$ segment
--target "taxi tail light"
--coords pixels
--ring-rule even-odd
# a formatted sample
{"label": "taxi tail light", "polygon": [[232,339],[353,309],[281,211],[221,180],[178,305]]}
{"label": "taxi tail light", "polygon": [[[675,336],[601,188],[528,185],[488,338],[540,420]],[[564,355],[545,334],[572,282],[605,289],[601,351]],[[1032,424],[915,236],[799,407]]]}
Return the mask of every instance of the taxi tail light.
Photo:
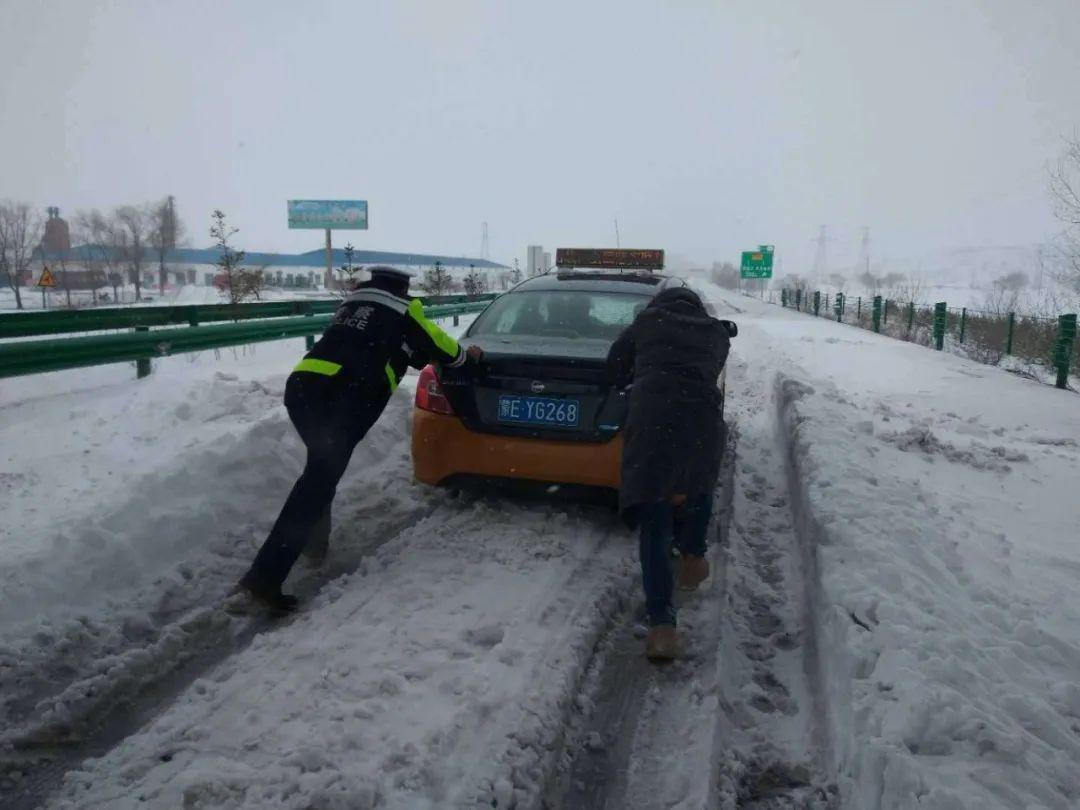
{"label": "taxi tail light", "polygon": [[440,385],[433,365],[427,365],[420,373],[416,391],[415,405],[419,409],[435,413],[447,415],[453,415],[454,411],[449,401],[446,397]]}

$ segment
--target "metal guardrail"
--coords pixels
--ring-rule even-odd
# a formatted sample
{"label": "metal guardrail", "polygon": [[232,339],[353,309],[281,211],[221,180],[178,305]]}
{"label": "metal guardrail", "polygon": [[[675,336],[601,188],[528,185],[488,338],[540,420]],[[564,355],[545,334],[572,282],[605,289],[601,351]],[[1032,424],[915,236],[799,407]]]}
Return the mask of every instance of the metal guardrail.
{"label": "metal guardrail", "polygon": [[[150,359],[186,352],[321,334],[330,322],[330,312],[297,317],[256,316],[267,320],[205,326],[150,330],[147,326],[139,326],[135,332],[128,333],[0,343],[0,378],[98,365],[137,361],[139,377],[149,374]],[[425,313],[432,318],[452,317],[482,311],[494,296],[484,300],[465,303],[443,304],[425,307]]]}
{"label": "metal guardrail", "polygon": [[[340,304],[340,299],[317,299],[234,304],[150,306],[4,314],[0,315],[0,339],[112,330],[173,326],[182,324],[193,326],[209,323],[332,313]],[[491,302],[497,295],[487,294],[476,296],[448,296],[421,298],[425,305],[446,305],[473,302]]]}
{"label": "metal guardrail", "polygon": [[[953,334],[956,344],[974,346],[976,353],[964,352],[969,358],[996,365],[1005,357],[1018,354],[1026,360],[1056,373],[1056,388],[1067,389],[1069,376],[1075,364],[1077,321],[1076,312],[1054,317],[1019,315],[1015,312],[995,313],[960,307],[949,307],[947,302],[936,302],[932,307],[918,306],[912,301],[902,303],[879,295],[856,298],[853,306],[849,296],[836,292],[830,312],[842,323],[846,312],[853,309],[852,324],[894,337],[931,346],[939,352],[945,349],[947,335]],[[781,288],[780,305],[818,316],[822,314],[822,294],[818,291]],[[830,293],[824,295],[825,315],[829,314]],[[978,330],[974,340],[971,333]]]}

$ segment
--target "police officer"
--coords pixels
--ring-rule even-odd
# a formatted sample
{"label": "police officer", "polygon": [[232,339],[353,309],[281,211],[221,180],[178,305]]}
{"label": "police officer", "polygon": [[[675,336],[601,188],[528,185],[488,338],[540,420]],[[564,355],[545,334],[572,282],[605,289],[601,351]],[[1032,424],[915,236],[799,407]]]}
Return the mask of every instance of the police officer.
{"label": "police officer", "polygon": [[371,280],[358,285],[335,312],[330,326],[287,379],[284,401],[290,418],[307,448],[306,464],[283,507],[272,530],[239,586],[276,612],[294,611],[298,600],[280,590],[296,560],[309,544],[324,552],[329,530],[331,502],[354,449],[380,415],[409,365],[419,369],[432,362],[452,367],[479,360],[483,352],[476,346],[465,352],[451,336],[425,317],[420,300],[408,298],[410,274],[393,268],[380,266],[370,268]]}

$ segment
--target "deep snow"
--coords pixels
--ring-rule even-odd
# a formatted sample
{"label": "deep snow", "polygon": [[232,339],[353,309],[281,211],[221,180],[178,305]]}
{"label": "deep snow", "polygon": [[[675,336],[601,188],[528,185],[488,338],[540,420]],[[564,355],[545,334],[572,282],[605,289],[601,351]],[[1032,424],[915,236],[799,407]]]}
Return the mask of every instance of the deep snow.
{"label": "deep snow", "polygon": [[814,543],[820,588],[817,607],[837,776],[845,782],[848,806],[860,808],[1072,808],[1080,805],[1080,546],[1074,541],[1080,506],[1075,497],[1080,443],[1080,403],[1075,396],[993,368],[728,294],[740,309],[739,359],[771,378],[779,428],[799,496],[801,529]]}
{"label": "deep snow", "polygon": [[[717,578],[683,614],[692,654],[672,678],[650,680],[625,776],[626,806],[820,807],[1065,810],[1080,804],[1080,548],[1075,541],[1080,421],[1077,397],[996,369],[702,285],[710,299],[740,311],[728,378],[728,412],[738,431],[730,546],[713,550]],[[410,482],[407,446],[410,401],[400,393],[355,459],[339,494],[330,573],[299,572],[313,596],[298,617],[235,647],[136,732],[67,776],[52,807],[359,807],[538,806],[580,728],[585,746],[608,747],[586,720],[605,695],[591,676],[639,600],[633,539],[601,513],[581,507],[449,498]],[[263,537],[300,464],[301,450],[279,404],[284,377],[301,350],[294,340],[239,353],[163,359],[149,380],[134,382],[127,367],[5,381],[0,408],[3,473],[4,555],[0,560],[0,677],[3,681],[4,740],[79,734],[78,718],[155,679],[209,639],[244,635],[227,591]]]}

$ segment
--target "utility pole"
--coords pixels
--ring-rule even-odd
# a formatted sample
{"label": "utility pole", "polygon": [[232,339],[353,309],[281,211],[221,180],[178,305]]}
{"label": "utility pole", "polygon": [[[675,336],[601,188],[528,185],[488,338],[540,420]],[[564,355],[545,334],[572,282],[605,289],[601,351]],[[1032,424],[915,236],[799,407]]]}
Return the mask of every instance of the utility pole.
{"label": "utility pole", "polygon": [[821,278],[827,273],[828,262],[827,255],[827,244],[829,240],[827,233],[827,225],[820,226],[819,234],[816,240],[816,246],[812,272],[816,283],[820,282]]}
{"label": "utility pole", "polygon": [[480,257],[485,260],[489,258],[489,239],[488,224],[486,221],[482,223],[482,237]]}
{"label": "utility pole", "polygon": [[870,229],[867,225],[862,228],[862,236],[859,256],[856,263],[856,273],[869,273],[870,267]]}
{"label": "utility pole", "polygon": [[615,217],[614,222],[616,241],[617,248],[621,248],[621,242],[620,238],[618,221]]}

